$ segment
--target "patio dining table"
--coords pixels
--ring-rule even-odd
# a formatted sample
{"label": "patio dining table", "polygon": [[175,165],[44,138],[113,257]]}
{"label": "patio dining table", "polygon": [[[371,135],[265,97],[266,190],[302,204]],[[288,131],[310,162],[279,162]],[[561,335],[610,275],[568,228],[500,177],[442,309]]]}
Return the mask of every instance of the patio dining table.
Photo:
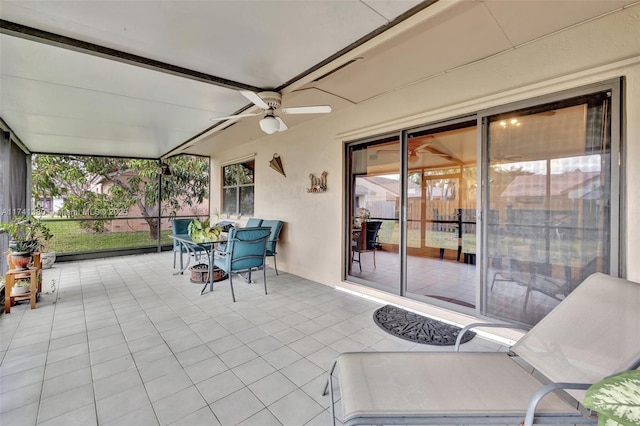
{"label": "patio dining table", "polygon": [[[226,242],[226,235],[224,233],[220,235],[218,240],[213,242],[197,242],[192,239],[190,235],[186,234],[178,234],[170,235],[169,237],[178,242],[180,246],[185,248],[186,252],[195,254],[198,251],[204,251],[208,258],[208,270],[207,279],[200,293],[202,296],[208,284],[210,287],[210,291],[213,291],[214,273],[213,274],[214,266],[214,255],[216,246],[220,243]],[[182,274],[187,269],[190,263],[190,256],[189,256],[186,263],[182,269],[173,275]]]}

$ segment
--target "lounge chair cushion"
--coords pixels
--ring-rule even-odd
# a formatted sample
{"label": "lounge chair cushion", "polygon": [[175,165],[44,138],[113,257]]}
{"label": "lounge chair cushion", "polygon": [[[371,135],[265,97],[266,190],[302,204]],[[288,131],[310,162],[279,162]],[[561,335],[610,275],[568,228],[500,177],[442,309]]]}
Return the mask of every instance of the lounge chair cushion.
{"label": "lounge chair cushion", "polygon": [[[524,418],[531,395],[543,385],[505,353],[421,353],[417,352],[401,353],[372,353],[346,353],[337,357],[345,425],[352,418],[368,419],[410,417],[478,417],[515,416]],[[569,416],[581,416],[579,411],[555,395],[548,395],[537,408],[540,415],[564,413]]]}
{"label": "lounge chair cushion", "polygon": [[[640,322],[638,322],[638,310],[640,306],[640,284],[600,273],[591,274],[581,285],[512,347],[513,351],[553,382],[595,383],[605,377],[630,368],[638,358],[640,351]],[[583,401],[585,390],[570,390],[566,391],[579,401]],[[630,335],[628,330],[635,330],[635,335]]]}

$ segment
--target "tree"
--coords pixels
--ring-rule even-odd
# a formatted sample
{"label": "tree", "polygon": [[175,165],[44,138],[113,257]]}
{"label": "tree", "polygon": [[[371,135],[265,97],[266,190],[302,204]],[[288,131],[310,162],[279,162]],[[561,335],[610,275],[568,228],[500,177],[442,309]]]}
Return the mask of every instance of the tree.
{"label": "tree", "polygon": [[[35,199],[45,196],[66,198],[62,211],[65,217],[94,219],[89,223],[95,231],[104,230],[104,219],[109,219],[129,210],[133,206],[137,206],[149,226],[150,238],[156,239],[159,235],[158,210],[160,163],[154,160],[72,156],[34,155],[32,160],[33,168],[33,195]],[[165,160],[171,171],[171,175],[162,177],[162,214],[173,216],[180,207],[198,205],[208,196],[209,176],[209,162],[206,158],[191,156],[178,156]],[[105,193],[97,193],[91,190],[92,185],[101,181],[109,190]]]}

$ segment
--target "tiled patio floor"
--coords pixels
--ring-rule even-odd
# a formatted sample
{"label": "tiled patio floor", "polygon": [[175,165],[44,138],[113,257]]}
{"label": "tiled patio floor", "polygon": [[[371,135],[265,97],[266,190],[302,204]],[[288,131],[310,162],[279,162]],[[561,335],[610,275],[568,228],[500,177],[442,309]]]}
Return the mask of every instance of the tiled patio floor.
{"label": "tiled patio floor", "polygon": [[[199,294],[201,286],[190,283],[188,275],[172,275],[172,253],[165,253],[58,264],[44,272],[43,293],[35,311],[22,302],[0,318],[0,425],[120,425],[135,426],[158,425],[330,425],[329,398],[321,396],[327,370],[336,355],[344,351],[435,350],[439,347],[419,345],[395,338],[380,330],[372,321],[372,313],[381,305],[293,275],[268,270],[268,295],[264,296],[261,273],[255,275],[257,283],[249,285],[238,279],[235,283],[237,302],[232,304],[228,281],[217,283],[212,293]],[[475,349],[500,350],[497,345],[476,337],[466,347]],[[49,289],[55,281],[55,292]]]}

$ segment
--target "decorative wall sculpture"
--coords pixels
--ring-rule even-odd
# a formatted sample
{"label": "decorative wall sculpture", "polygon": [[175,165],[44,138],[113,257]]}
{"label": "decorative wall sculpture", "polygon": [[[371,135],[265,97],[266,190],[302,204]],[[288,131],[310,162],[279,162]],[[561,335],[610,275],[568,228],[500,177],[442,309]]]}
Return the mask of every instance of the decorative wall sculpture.
{"label": "decorative wall sculpture", "polygon": [[282,162],[279,155],[280,154],[274,153],[272,160],[270,160],[269,164],[271,168],[282,174],[285,178],[287,176],[286,175],[283,168]]}
{"label": "decorative wall sculpture", "polygon": [[313,173],[309,175],[310,182],[310,186],[311,187],[307,188],[307,192],[312,193],[327,192],[327,173],[328,172],[324,171],[320,174],[313,174]]}

